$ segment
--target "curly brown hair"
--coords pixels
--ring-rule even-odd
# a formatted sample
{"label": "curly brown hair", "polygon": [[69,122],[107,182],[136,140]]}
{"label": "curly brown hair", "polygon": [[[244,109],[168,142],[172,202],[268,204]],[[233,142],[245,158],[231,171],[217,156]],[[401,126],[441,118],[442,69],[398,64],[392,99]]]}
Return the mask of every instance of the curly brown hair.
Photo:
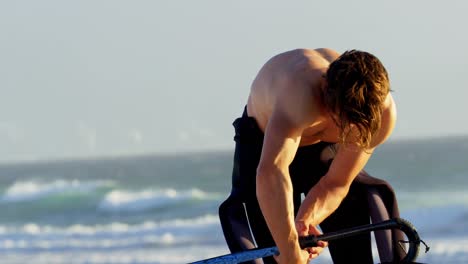
{"label": "curly brown hair", "polygon": [[349,143],[348,136],[353,126],[356,130],[357,134],[353,134],[353,141],[362,148],[367,148],[371,145],[372,136],[380,129],[383,103],[390,90],[390,85],[387,71],[378,58],[371,54],[366,52],[355,50],[351,50],[345,52],[336,60],[331,63],[326,73],[327,87],[324,93],[324,102],[327,107],[334,115],[334,121],[340,129],[340,140],[344,143]]}

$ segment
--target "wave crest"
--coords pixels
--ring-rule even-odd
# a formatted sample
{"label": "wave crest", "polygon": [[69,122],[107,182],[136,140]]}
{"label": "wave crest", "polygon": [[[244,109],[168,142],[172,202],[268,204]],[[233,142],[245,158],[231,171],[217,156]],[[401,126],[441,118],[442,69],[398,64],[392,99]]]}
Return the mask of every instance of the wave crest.
{"label": "wave crest", "polygon": [[[150,221],[146,221],[139,224],[131,224],[119,222],[114,222],[101,225],[82,225],[78,224],[74,225],[61,227],[48,225],[42,225],[35,223],[29,223],[22,226],[0,226],[0,253],[4,250],[20,249],[29,250],[60,249],[73,249],[78,250],[101,249],[140,248],[146,246],[165,246],[178,244],[195,245],[201,241],[208,242],[215,240],[218,241],[220,237],[219,220],[217,216],[213,215],[206,215],[195,218],[179,219],[174,219],[160,222]],[[218,234],[218,236],[211,234],[213,233]]]}
{"label": "wave crest", "polygon": [[185,190],[179,191],[174,189],[156,190],[147,189],[149,190],[134,191],[118,190],[113,190],[106,195],[100,203],[98,208],[103,211],[112,212],[128,211],[132,212],[165,207],[169,205],[173,205],[177,203],[186,202],[192,200],[205,200],[214,198],[214,196],[197,189]]}
{"label": "wave crest", "polygon": [[17,202],[34,200],[47,197],[53,195],[57,195],[69,193],[85,193],[90,192],[98,188],[109,187],[113,185],[113,181],[100,180],[94,181],[66,180],[59,179],[51,182],[27,181],[19,181],[14,183],[9,187],[7,188],[0,201],[5,202]]}

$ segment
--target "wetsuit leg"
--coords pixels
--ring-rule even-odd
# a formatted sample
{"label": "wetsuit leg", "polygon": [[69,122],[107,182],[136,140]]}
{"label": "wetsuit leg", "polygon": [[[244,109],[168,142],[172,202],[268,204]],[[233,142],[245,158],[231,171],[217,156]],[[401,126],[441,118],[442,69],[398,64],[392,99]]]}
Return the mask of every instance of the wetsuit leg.
{"label": "wetsuit leg", "polygon": [[[367,194],[369,206],[369,214],[372,222],[376,223],[393,218],[397,218],[400,217],[398,205],[395,193],[389,183],[381,179],[375,178],[362,171],[356,180],[365,185],[367,190]],[[402,258],[406,257],[405,245],[399,243],[406,238],[402,231],[398,229],[392,229],[375,232],[376,243],[379,254],[380,260],[383,263],[399,263]]]}
{"label": "wetsuit leg", "polygon": [[[267,225],[260,208],[257,200],[251,200],[246,203],[246,208],[249,219],[250,226],[255,239],[256,245],[257,243],[258,248],[262,248],[275,246],[275,243]],[[271,257],[263,258],[263,262],[266,264],[273,264],[277,263],[272,256]]]}
{"label": "wetsuit leg", "polygon": [[[310,190],[327,172],[332,161],[325,162],[321,160],[321,152],[327,147],[331,145],[330,143],[322,142],[317,144],[305,147],[301,147],[298,151],[294,160],[290,167],[290,171],[295,191],[299,190],[306,195]],[[324,233],[326,233],[369,223],[367,195],[361,183],[353,183],[348,194],[343,201],[337,210],[324,221],[320,225]],[[372,263],[371,239],[369,234],[365,235],[330,242],[329,247],[332,258],[335,264],[348,263],[359,263],[361,264]]]}
{"label": "wetsuit leg", "polygon": [[[370,222],[368,208],[367,194],[364,185],[354,182],[353,182],[347,195],[340,205],[337,210],[321,223],[320,226],[324,233],[327,233],[347,228],[355,227],[361,225],[369,224]],[[329,242],[329,249],[334,263],[337,264],[352,263],[369,264],[373,263],[373,258],[371,246],[371,240],[370,233],[354,236]]]}
{"label": "wetsuit leg", "polygon": [[219,212],[220,220],[225,238],[229,248],[231,252],[238,252],[254,248],[255,246],[254,241],[251,235],[248,220],[243,203],[240,199],[236,198],[235,195],[231,195],[227,200],[223,202],[219,208]]}
{"label": "wetsuit leg", "polygon": [[[275,245],[259,207],[256,195],[256,170],[260,159],[263,143],[263,133],[259,128],[254,118],[247,117],[245,110],[243,116],[235,120],[233,124],[235,128],[235,135],[234,139],[236,143],[234,158],[232,180],[232,189],[230,197],[220,206],[220,218],[226,240],[231,252],[238,252],[253,248],[257,246],[260,248]],[[264,263],[276,263],[272,257],[264,259]],[[254,235],[255,239],[251,236],[251,230]]]}
{"label": "wetsuit leg", "polygon": [[[257,244],[259,248],[270,247],[275,246],[275,243],[273,239],[270,231],[267,225],[264,217],[260,209],[258,201],[256,199],[247,202],[246,204],[247,212],[254,237]],[[296,214],[301,202],[301,198],[300,193],[295,191],[293,194],[293,201]],[[276,263],[273,257],[264,258],[264,263]]]}

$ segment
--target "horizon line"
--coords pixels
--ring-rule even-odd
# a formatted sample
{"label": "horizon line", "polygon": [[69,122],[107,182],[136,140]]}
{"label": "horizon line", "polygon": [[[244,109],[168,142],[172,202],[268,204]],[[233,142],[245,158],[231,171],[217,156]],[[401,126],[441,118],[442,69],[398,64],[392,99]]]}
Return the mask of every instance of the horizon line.
{"label": "horizon line", "polygon": [[[145,157],[169,157],[179,155],[192,155],[196,154],[205,155],[213,153],[217,153],[232,152],[234,149],[234,145],[231,147],[205,148],[168,151],[155,152],[117,153],[112,154],[90,155],[62,156],[49,157],[34,159],[0,160],[0,167],[30,165],[35,165],[55,163],[80,162],[107,161],[117,160],[134,159]],[[405,137],[391,138],[383,145],[412,141],[424,141],[450,139],[463,138],[468,137],[468,134],[454,134],[452,135],[433,135],[420,138],[416,137]]]}

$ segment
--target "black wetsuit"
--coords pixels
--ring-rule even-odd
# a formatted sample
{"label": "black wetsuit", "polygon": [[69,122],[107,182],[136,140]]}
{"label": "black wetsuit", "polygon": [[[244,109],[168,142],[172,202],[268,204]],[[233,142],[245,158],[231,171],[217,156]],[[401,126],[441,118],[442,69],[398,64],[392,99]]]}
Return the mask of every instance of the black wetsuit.
{"label": "black wetsuit", "polygon": [[[226,240],[231,252],[239,252],[257,246],[261,248],[275,245],[259,206],[256,195],[256,171],[261,155],[264,134],[260,129],[254,118],[248,116],[245,109],[242,117],[234,120],[235,134],[234,139],[236,143],[232,179],[232,190],[230,196],[219,208],[220,219]],[[337,210],[321,223],[320,227],[324,233],[370,223],[369,207],[376,207],[369,205],[369,188],[373,188],[385,205],[377,205],[378,215],[383,211],[393,217],[398,217],[398,210],[392,189],[387,183],[379,179],[373,178],[362,172],[362,176],[367,177],[363,182],[355,180],[352,184],[348,194]],[[328,170],[330,162],[324,163],[320,160],[321,151],[331,143],[323,142],[309,146],[299,147],[294,159],[289,168],[293,189],[293,198],[296,215],[301,202],[301,195],[308,192]],[[334,263],[373,263],[370,234],[366,234],[329,242],[329,247]],[[276,263],[272,257],[263,259],[265,263]],[[393,254],[405,255],[397,250]],[[379,215],[376,219],[389,217]]]}

